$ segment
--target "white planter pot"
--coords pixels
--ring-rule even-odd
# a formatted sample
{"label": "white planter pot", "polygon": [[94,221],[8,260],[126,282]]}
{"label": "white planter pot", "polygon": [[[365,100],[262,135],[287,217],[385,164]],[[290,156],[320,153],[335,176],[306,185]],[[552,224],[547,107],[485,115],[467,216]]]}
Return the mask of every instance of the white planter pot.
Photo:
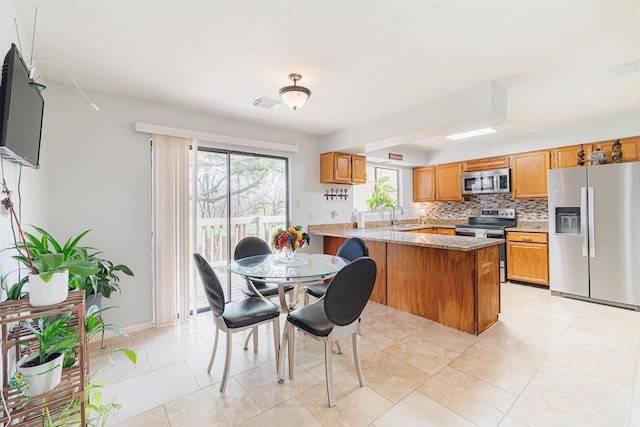
{"label": "white planter pot", "polygon": [[65,301],[68,295],[68,273],[69,275],[68,269],[55,273],[49,282],[44,282],[39,275],[29,275],[29,303],[33,306],[44,306],[59,303]]}
{"label": "white planter pot", "polygon": [[29,397],[39,395],[47,392],[51,390],[59,384],[61,380],[64,356],[64,353],[60,353],[58,357],[44,364],[32,367],[23,367],[22,365],[38,357],[38,353],[33,353],[21,359],[17,365],[17,371],[21,373],[23,377],[22,381],[26,383],[30,386],[22,389],[24,395]]}

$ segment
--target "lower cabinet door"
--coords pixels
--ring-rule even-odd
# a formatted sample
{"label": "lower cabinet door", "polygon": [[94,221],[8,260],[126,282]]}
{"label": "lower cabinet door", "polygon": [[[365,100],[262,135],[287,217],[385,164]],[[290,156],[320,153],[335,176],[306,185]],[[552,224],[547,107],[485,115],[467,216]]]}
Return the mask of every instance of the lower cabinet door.
{"label": "lower cabinet door", "polygon": [[546,285],[549,285],[548,260],[548,244],[514,242],[507,242],[507,259],[508,279]]}

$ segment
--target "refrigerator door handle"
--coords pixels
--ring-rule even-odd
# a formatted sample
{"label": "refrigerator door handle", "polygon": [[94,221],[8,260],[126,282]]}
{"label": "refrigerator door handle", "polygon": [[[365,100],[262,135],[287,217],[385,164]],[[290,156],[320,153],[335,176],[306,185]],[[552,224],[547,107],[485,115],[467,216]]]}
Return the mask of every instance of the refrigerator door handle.
{"label": "refrigerator door handle", "polygon": [[588,204],[589,240],[589,255],[592,259],[596,257],[596,253],[595,249],[596,245],[595,240],[595,229],[594,206],[594,192],[593,187],[588,187]]}
{"label": "refrigerator door handle", "polygon": [[587,258],[588,252],[587,227],[587,187],[581,187],[581,194],[580,213],[581,211],[580,220],[580,228],[582,236],[582,256]]}

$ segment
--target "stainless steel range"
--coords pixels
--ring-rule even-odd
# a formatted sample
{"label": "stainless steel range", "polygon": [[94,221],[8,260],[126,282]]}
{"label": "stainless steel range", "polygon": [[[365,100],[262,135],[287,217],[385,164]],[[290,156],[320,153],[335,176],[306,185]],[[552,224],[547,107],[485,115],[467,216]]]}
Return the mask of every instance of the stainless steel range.
{"label": "stainless steel range", "polygon": [[[494,238],[505,239],[506,235],[505,229],[516,225],[516,214],[515,209],[494,209],[492,210],[482,210],[480,216],[474,217],[469,217],[468,224],[460,224],[455,226],[456,235],[462,236]],[[507,278],[506,243],[500,244],[500,280],[503,284]]]}

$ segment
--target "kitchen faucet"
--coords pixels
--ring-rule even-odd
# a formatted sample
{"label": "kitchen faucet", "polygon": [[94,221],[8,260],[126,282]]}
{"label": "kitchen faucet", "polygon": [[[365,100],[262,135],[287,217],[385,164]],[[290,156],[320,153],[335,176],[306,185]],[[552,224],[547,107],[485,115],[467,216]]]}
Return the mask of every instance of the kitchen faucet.
{"label": "kitchen faucet", "polygon": [[400,209],[402,215],[404,215],[404,211],[402,207],[398,205],[395,205],[391,210],[391,226],[393,226],[397,225],[396,213],[395,213],[398,208]]}

